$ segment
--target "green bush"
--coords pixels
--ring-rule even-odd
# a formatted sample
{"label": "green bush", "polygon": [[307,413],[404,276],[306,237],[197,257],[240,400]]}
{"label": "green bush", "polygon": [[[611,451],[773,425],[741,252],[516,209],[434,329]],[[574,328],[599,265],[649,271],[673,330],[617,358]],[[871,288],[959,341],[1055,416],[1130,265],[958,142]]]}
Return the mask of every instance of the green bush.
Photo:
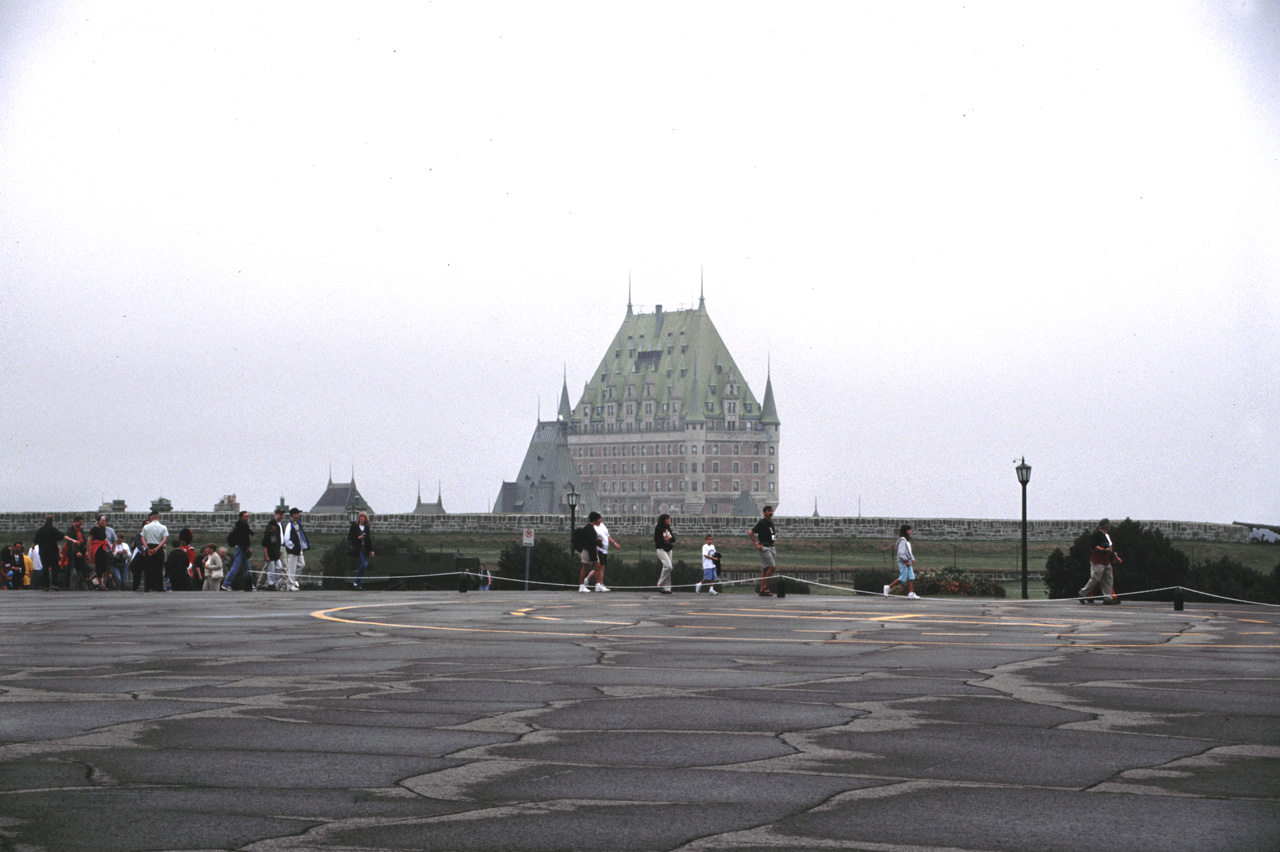
{"label": "green bush", "polygon": [[1280,565],[1268,576],[1251,569],[1236,560],[1225,556],[1217,560],[1198,563],[1189,570],[1185,582],[1187,588],[1231,598],[1264,603],[1280,603],[1280,591],[1277,587],[1277,579],[1280,575]]}
{"label": "green bush", "polygon": [[530,590],[576,590],[579,582],[580,557],[569,551],[566,541],[544,537],[536,540],[532,548],[527,548],[519,541],[512,542],[500,552],[497,571],[491,588],[495,590],[524,588],[526,556],[528,550]]}

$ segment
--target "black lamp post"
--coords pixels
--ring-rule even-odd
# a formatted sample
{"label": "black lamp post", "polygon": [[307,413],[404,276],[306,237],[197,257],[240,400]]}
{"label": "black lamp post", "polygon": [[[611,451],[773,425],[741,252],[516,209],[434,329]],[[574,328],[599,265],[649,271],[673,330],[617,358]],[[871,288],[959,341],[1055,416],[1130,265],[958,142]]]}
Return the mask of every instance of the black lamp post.
{"label": "black lamp post", "polygon": [[566,495],[566,501],[569,506],[571,514],[570,539],[570,551],[573,551],[572,542],[573,532],[576,527],[576,508],[580,496],[572,484],[571,484]]}
{"label": "black lamp post", "polygon": [[1027,504],[1026,489],[1030,479],[1031,471],[1031,466],[1027,465],[1024,456],[1016,468],[1017,478],[1022,487],[1022,599],[1028,599],[1028,557],[1027,534]]}

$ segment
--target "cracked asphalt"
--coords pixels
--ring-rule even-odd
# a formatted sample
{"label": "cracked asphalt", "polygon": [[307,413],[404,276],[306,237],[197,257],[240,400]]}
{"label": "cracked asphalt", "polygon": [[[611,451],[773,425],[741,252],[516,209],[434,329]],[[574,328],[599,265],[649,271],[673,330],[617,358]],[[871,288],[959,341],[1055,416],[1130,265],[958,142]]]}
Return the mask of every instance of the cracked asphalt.
{"label": "cracked asphalt", "polygon": [[516,593],[93,594],[36,592],[0,596],[5,642],[0,664],[0,850],[246,850],[252,852],[419,850],[949,850],[1276,852],[1280,839],[1280,610],[1230,605],[1083,607],[1079,604],[790,596]]}

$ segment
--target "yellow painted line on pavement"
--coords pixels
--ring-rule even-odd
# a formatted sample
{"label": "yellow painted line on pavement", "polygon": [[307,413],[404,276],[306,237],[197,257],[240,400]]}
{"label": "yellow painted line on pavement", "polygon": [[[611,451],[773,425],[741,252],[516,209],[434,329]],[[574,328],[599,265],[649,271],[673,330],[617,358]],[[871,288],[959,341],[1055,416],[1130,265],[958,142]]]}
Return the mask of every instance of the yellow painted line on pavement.
{"label": "yellow painted line on pavement", "polygon": [[[388,603],[384,604],[359,604],[310,612],[310,617],[341,624],[453,633],[508,635],[537,637],[602,638],[621,640],[669,640],[672,636],[630,633],[621,635],[590,632],[548,631],[413,624],[342,617],[335,613],[376,608],[417,606],[411,603]],[[930,641],[895,636],[873,639],[826,639],[822,644],[851,644],[876,646],[909,645],[946,647],[1037,648],[1090,648],[1128,650],[1132,649],[1177,651],[1189,648],[1215,650],[1243,649],[1280,650],[1279,644],[1266,644],[1134,643],[1088,643],[990,642],[975,643]],[[708,637],[694,635],[681,639],[764,644],[811,644],[816,640],[773,637]]]}

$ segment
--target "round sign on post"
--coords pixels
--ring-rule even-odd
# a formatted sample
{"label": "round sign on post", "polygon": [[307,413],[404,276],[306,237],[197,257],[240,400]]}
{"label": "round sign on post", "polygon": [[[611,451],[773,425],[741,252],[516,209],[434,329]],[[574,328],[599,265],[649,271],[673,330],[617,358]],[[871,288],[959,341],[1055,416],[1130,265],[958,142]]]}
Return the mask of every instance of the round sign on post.
{"label": "round sign on post", "polygon": [[531,547],[534,545],[535,533],[533,529],[523,529],[523,545],[527,547]]}

